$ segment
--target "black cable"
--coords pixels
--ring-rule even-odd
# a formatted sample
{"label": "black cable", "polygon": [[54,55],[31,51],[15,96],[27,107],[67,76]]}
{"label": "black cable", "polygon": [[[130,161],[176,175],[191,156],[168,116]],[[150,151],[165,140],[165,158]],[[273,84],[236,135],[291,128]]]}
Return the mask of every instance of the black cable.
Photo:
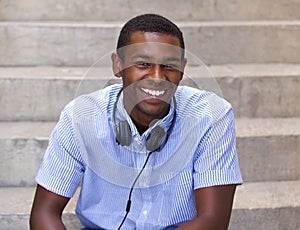
{"label": "black cable", "polygon": [[126,206],[126,213],[121,223],[118,228],[118,230],[120,230],[126,219],[131,207],[131,198],[134,187],[141,174],[145,168],[146,165],[152,152],[150,152],[147,157],[145,162],[142,168],[139,173],[136,177],[131,187],[128,198]]}

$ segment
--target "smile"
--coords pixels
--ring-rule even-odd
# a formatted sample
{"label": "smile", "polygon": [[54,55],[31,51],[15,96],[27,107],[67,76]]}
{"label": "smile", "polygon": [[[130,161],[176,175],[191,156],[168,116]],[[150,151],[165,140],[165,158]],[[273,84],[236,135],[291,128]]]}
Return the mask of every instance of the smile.
{"label": "smile", "polygon": [[143,88],[141,88],[142,91],[147,94],[152,96],[157,97],[161,96],[165,94],[166,90],[154,90]]}

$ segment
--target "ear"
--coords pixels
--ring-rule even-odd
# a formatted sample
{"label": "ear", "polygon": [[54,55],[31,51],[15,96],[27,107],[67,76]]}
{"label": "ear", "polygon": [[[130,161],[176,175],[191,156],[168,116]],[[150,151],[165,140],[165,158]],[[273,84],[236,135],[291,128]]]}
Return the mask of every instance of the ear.
{"label": "ear", "polygon": [[119,78],[122,77],[122,73],[121,75],[122,69],[122,65],[120,57],[119,58],[118,54],[114,53],[113,52],[111,56],[112,66],[113,72],[115,76]]}
{"label": "ear", "polygon": [[179,80],[182,80],[184,73],[187,62],[187,60],[188,59],[184,58],[181,65],[181,79]]}

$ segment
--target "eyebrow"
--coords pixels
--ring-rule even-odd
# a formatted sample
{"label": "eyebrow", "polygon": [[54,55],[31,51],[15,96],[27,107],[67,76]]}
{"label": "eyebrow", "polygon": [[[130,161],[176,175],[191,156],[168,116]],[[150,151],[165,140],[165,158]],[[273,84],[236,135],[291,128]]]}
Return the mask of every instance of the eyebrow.
{"label": "eyebrow", "polygon": [[169,57],[164,60],[169,61],[176,61],[180,62],[181,60],[181,58],[175,57]]}

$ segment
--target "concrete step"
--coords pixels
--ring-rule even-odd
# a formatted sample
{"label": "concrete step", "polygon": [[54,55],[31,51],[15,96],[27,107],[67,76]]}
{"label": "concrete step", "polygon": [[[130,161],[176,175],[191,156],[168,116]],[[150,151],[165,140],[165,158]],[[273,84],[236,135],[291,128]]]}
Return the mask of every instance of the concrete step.
{"label": "concrete step", "polygon": [[[0,22],[0,66],[35,66],[40,65],[63,66],[90,66],[100,58],[115,49],[117,37],[123,22],[60,22],[48,21],[46,22]],[[206,64],[251,63],[268,63],[277,62],[292,63],[299,62],[300,58],[300,45],[299,41],[300,35],[300,20],[296,21],[232,21],[226,22],[220,21],[208,22],[190,21],[177,23],[184,31],[187,50],[202,60]],[[107,65],[110,63],[102,63]]]}
{"label": "concrete step", "polygon": [[229,230],[248,230],[252,229],[259,230],[296,230],[300,228],[300,180],[296,181],[269,182],[251,183],[246,183],[243,185],[238,187],[233,207],[233,211]]}
{"label": "concrete step", "polygon": [[96,20],[113,21],[120,20],[124,21],[138,14],[152,12],[158,13],[175,20],[182,20],[186,21],[197,20],[290,20],[300,19],[299,13],[300,7],[299,1],[295,0],[254,0],[250,1],[246,0],[229,0],[225,1],[219,0],[211,0],[201,1],[193,0],[183,1],[177,0],[167,1],[151,0],[153,1],[139,0],[117,0],[113,1],[105,0],[85,0],[84,3],[79,0],[49,0],[45,1],[33,0],[26,1],[10,0],[0,1],[0,20],[18,20],[22,21],[29,20]]}
{"label": "concrete step", "polygon": [[[236,117],[300,117],[300,64],[248,64],[246,65],[221,65],[211,66],[207,69],[200,67],[187,67],[184,79],[194,81],[198,87],[223,95],[226,99],[230,101],[234,108]],[[97,67],[89,69],[88,68],[60,67],[8,68],[0,68],[0,121],[26,121],[30,120],[41,121],[56,121],[62,108],[75,97],[83,93],[87,93],[99,89],[103,88],[105,84],[116,79],[113,75],[110,67],[101,68]]]}
{"label": "concrete step", "polygon": [[[29,217],[32,204],[35,192],[35,187],[0,187],[0,199],[1,203],[0,210],[0,230],[14,229],[25,230],[29,230]],[[81,225],[75,215],[75,209],[76,201],[78,196],[78,192],[65,209],[63,215],[63,219],[66,226],[68,230],[77,230],[81,228]]]}
{"label": "concrete step", "polygon": [[[299,217],[300,211],[300,180],[296,181],[269,182],[253,183],[245,183],[237,188],[229,230],[247,230],[251,229],[262,230],[270,229],[275,230],[281,230],[285,229],[292,230],[297,230],[300,226],[300,221]],[[0,210],[0,230],[13,229],[25,230],[29,229],[28,223],[29,215],[34,195],[34,188],[30,187],[24,188],[1,187],[0,190],[0,199],[1,203]],[[65,224],[69,230],[78,230],[81,226],[74,213],[76,201],[78,195],[78,191],[68,205],[63,215]]]}
{"label": "concrete step", "polygon": [[[300,172],[299,168],[300,162],[299,154],[300,146],[300,118],[272,119],[251,119],[244,118],[236,120],[237,140],[237,148],[239,156],[240,166],[244,180],[247,182],[270,181],[296,180],[300,180]],[[37,122],[13,122],[9,123],[3,122],[0,125],[0,186],[31,186],[35,184],[34,179],[42,160],[46,148],[48,143],[48,138],[55,124],[54,122],[45,123]]]}
{"label": "concrete step", "polygon": [[267,119],[256,119],[242,118],[236,120],[237,145],[237,149],[239,156],[240,167],[245,181],[257,182],[279,180],[300,180],[300,117],[296,118],[276,119],[269,118]]}

